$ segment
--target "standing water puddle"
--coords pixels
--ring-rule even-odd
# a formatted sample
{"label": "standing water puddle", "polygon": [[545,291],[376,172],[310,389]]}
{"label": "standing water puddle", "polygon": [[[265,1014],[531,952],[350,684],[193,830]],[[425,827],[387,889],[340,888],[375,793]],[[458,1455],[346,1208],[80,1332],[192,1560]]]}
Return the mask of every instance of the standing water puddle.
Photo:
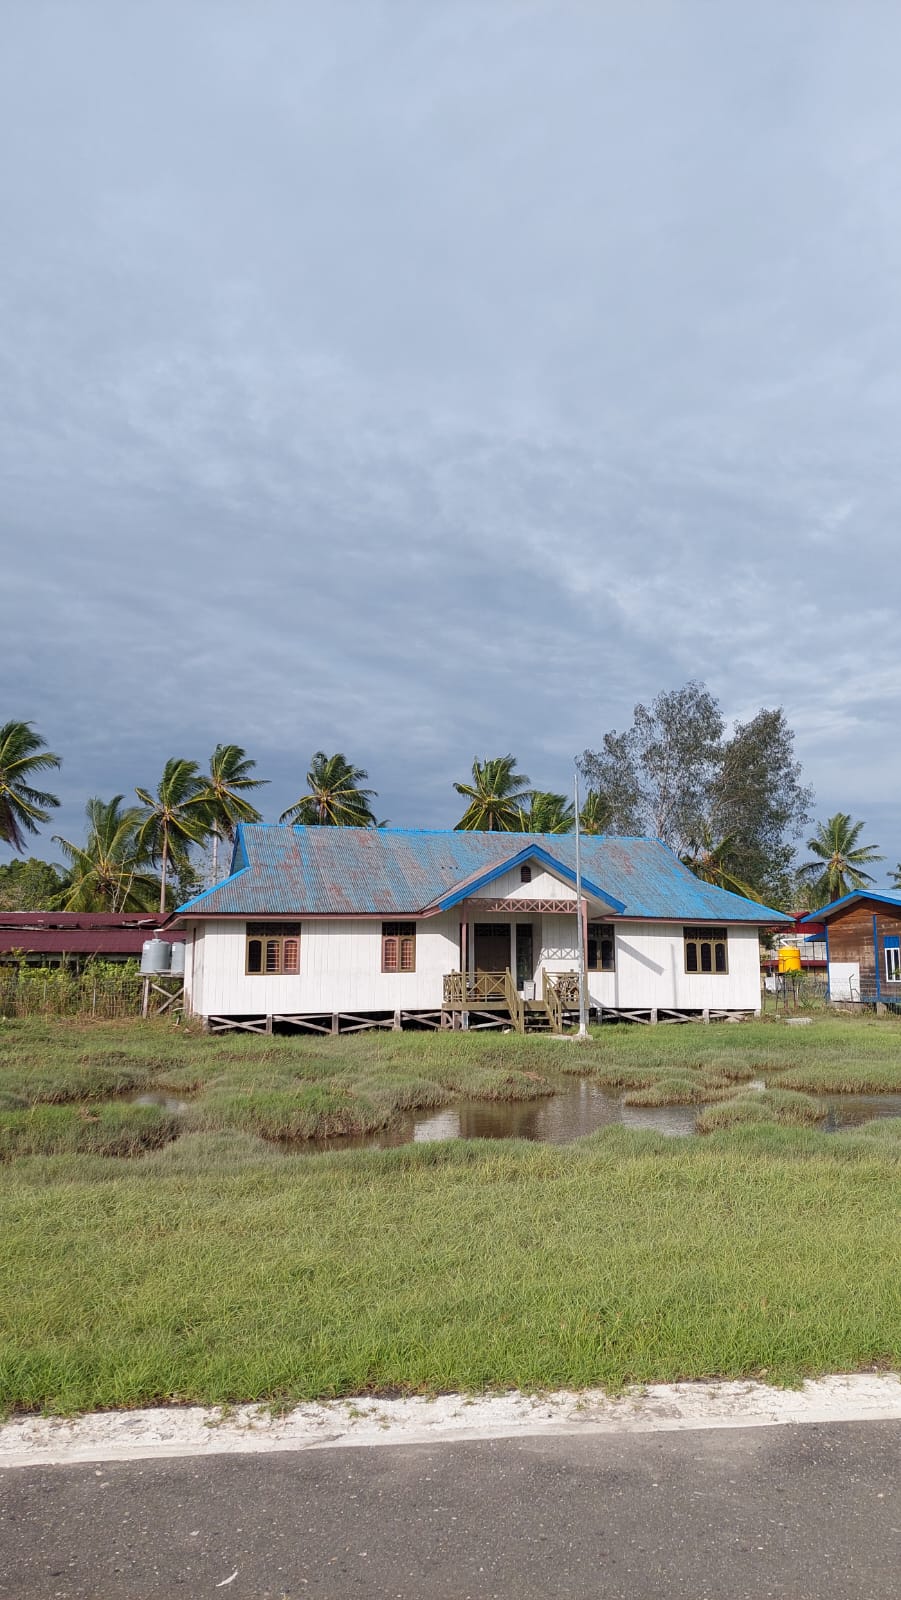
{"label": "standing water puddle", "polygon": [[[566,1082],[550,1097],[528,1102],[460,1102],[444,1108],[407,1113],[383,1130],[365,1136],[343,1136],[292,1144],[291,1151],[380,1150],[413,1143],[457,1139],[519,1139],[564,1145],[611,1124],[650,1130],[669,1136],[685,1136],[693,1133],[701,1105],[641,1107],[624,1104],[622,1097],[587,1079]],[[854,1127],[877,1118],[901,1117],[901,1094],[814,1096],[825,1109],[825,1120],[816,1126],[828,1132]],[[762,1081],[745,1087],[764,1088]]]}

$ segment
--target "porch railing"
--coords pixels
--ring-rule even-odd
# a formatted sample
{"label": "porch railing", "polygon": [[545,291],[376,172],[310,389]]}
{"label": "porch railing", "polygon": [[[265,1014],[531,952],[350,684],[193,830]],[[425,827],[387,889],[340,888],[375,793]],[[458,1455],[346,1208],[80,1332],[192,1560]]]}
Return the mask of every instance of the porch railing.
{"label": "porch railing", "polygon": [[542,977],[542,1000],[550,1018],[553,1032],[562,1033],[564,1013],[579,1009],[580,982],[578,973],[573,972],[555,973],[551,974],[544,970]]}
{"label": "porch railing", "polygon": [[505,995],[512,1023],[518,1033],[525,1033],[525,1008],[524,1003],[518,992],[509,968],[505,973]]}
{"label": "porch railing", "polygon": [[476,1005],[487,1002],[498,1003],[508,1001],[507,981],[510,976],[509,971],[495,972],[478,971],[473,973],[452,972],[443,976],[444,1004],[452,1006]]}

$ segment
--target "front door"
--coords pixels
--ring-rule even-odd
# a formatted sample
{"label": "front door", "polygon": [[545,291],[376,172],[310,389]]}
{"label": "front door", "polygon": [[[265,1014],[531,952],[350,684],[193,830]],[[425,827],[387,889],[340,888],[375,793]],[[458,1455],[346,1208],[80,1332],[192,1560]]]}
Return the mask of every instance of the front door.
{"label": "front door", "polygon": [[505,924],[475,924],[473,950],[475,971],[486,972],[503,972],[510,967],[511,948],[510,927]]}

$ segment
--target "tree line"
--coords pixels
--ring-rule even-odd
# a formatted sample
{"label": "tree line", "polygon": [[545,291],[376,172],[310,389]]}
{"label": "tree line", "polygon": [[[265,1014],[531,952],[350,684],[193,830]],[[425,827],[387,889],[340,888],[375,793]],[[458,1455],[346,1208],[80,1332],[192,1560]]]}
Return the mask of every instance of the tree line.
{"label": "tree line", "polygon": [[[728,734],[718,703],[703,684],[691,682],[634,708],[633,722],[625,732],[608,731],[597,750],[586,749],[577,762],[586,786],[578,821],[583,832],[650,836],[663,840],[698,877],[743,895],[791,909],[813,908],[875,881],[864,868],[883,859],[876,846],[860,842],[864,824],[841,812],[818,824],[806,844],[813,858],[795,867],[795,845],[809,820],[813,797],[794,755],[794,737],[781,709],[766,709]],[[205,769],[185,757],[168,759],[156,788],[135,787],[133,803],[122,794],[88,800],[84,842],[53,836],[66,862],[63,870],[34,858],[0,867],[0,909],[62,909],[74,911],[148,911],[179,903],[202,887],[195,851],[210,849],[213,882],[218,879],[220,846],[234,842],[238,823],[263,820],[250,796],[266,784],[243,747],[219,743]],[[568,834],[575,828],[574,803],[563,794],[537,789],[509,754],[474,760],[469,781],[452,785],[465,804],[457,829]],[[10,721],[0,727],[0,839],[20,854],[59,804],[58,796],[35,785],[62,763],[29,721]],[[278,820],[308,826],[382,827],[372,807],[378,792],[365,786],[369,775],[341,754],[313,754],[304,790]],[[901,863],[893,881],[901,888]]]}

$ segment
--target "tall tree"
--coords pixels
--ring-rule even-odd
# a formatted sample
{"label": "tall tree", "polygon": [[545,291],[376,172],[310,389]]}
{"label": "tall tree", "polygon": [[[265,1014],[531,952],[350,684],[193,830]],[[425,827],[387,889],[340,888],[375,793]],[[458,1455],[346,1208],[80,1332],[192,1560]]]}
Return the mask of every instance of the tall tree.
{"label": "tall tree", "polygon": [[106,801],[94,796],[86,805],[87,833],[84,845],[78,845],[60,837],[55,838],[70,865],[69,882],[57,898],[57,906],[68,911],[120,913],[130,911],[151,911],[156,908],[161,883],[150,869],[149,851],[138,840],[145,813],[138,806],[124,807],[121,793]]}
{"label": "tall tree", "polygon": [[262,814],[244,797],[246,793],[265,785],[266,781],[251,776],[257,763],[247,757],[245,750],[234,744],[218,743],[211,757],[209,774],[204,779],[204,802],[208,810],[212,837],[212,865],[214,882],[218,876],[218,847],[221,839],[234,843],[237,825],[241,822],[259,822]]}
{"label": "tall tree", "polygon": [[171,757],[166,764],[155,795],[146,789],[136,788],[138,798],[146,808],[137,835],[139,849],[160,865],[160,890],[159,911],[166,909],[167,880],[170,861],[182,868],[187,865],[191,845],[202,845],[209,835],[211,824],[204,783],[199,774],[197,762]]}
{"label": "tall tree", "polygon": [[699,879],[756,901],[761,898],[757,891],[738,875],[735,864],[738,848],[734,834],[716,839],[708,823],[702,823],[680,859]]}
{"label": "tall tree", "polygon": [[528,808],[520,808],[520,826],[519,831],[537,833],[562,834],[571,832],[574,827],[574,810],[573,803],[567,801],[566,796],[551,792],[531,791]]}
{"label": "tall tree", "polygon": [[472,762],[472,784],[453,783],[455,790],[469,802],[463,816],[456,826],[456,831],[520,831],[520,814],[531,798],[530,778],[516,771],[516,757],[508,755]]}
{"label": "tall tree", "polygon": [[30,856],[27,860],[15,859],[0,866],[0,911],[31,911],[55,909],[68,880],[61,866]]}
{"label": "tall tree", "polygon": [[607,796],[594,789],[589,789],[580,811],[580,826],[583,833],[596,836],[612,830],[613,810]]}
{"label": "tall tree", "polygon": [[690,682],[680,689],[660,693],[649,707],[639,702],[634,708],[632,727],[621,734],[613,731],[604,735],[600,751],[585,750],[579,764],[590,788],[605,794],[610,805],[612,827],[621,834],[646,834],[662,840],[676,850],[685,847],[699,816],[707,814],[712,784],[720,762],[724,722],[717,702],[703,684]]}
{"label": "tall tree", "polygon": [[799,870],[799,878],[811,885],[815,907],[827,904],[855,890],[864,889],[875,881],[863,868],[884,859],[876,845],[859,845],[858,840],[866,823],[853,820],[849,814],[839,812],[816,826],[815,834],[806,843],[814,858],[804,863]]}
{"label": "tall tree", "polygon": [[59,807],[59,799],[51,793],[34,788],[31,781],[36,773],[60,768],[60,758],[46,748],[46,741],[34,731],[32,722],[9,721],[0,726],[0,839],[18,853],[24,850],[26,834],[37,834],[39,824],[48,822],[50,810]]}
{"label": "tall tree", "polygon": [[795,758],[793,736],[781,708],[762,710],[746,724],[737,723],[728,738],[718,703],[703,684],[689,682],[684,688],[659,695],[649,708],[638,704],[630,730],[605,734],[600,751],[586,751],[579,764],[592,788],[602,794],[610,806],[605,828],[622,833],[642,833],[661,838],[680,855],[696,855],[699,841],[729,841],[729,870],[736,880],[776,905],[790,897],[794,843],[809,818],[812,793],[801,781],[801,768]]}
{"label": "tall tree", "polygon": [[312,757],[310,769],[306,775],[307,791],[282,813],[279,821],[310,826],[347,826],[367,828],[376,826],[376,819],[370,804],[378,792],[360,787],[368,778],[367,772],[350,764],[342,753],[329,756],[318,750]]}
{"label": "tall tree", "polygon": [[738,723],[724,744],[707,815],[710,834],[721,839],[729,838],[731,862],[736,875],[777,905],[789,905],[792,897],[792,869],[795,843],[810,816],[813,793],[802,781],[801,767],[794,754],[794,737],[781,708],[762,709],[749,723]]}

